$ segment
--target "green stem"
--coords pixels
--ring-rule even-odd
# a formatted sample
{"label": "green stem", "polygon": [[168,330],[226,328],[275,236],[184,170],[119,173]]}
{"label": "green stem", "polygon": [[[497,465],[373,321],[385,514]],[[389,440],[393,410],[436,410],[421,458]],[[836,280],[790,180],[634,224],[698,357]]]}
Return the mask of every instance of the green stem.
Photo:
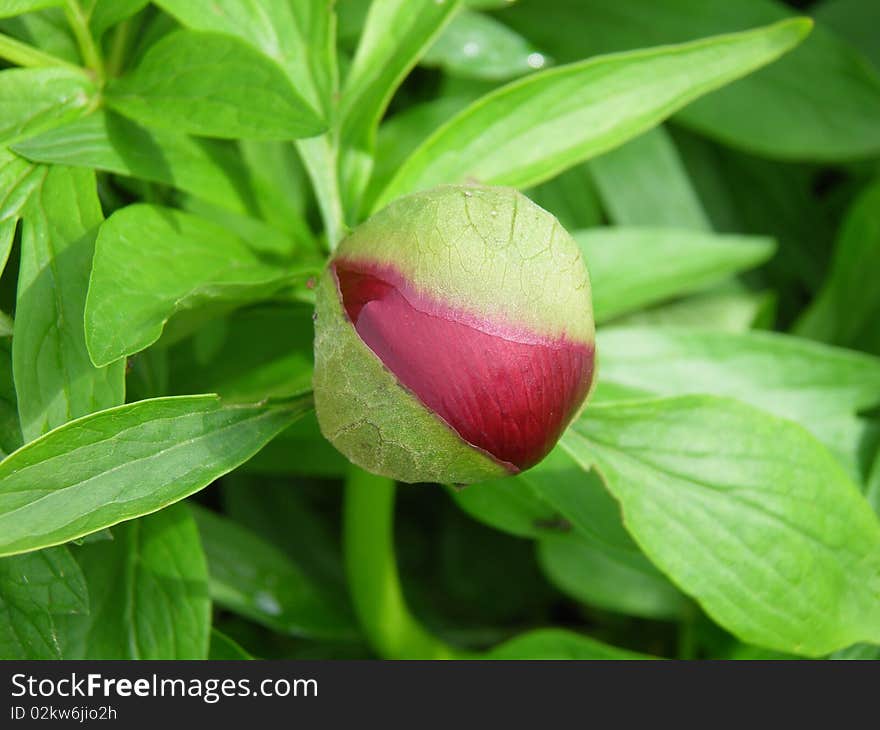
{"label": "green stem", "polygon": [[106,79],[106,72],[103,57],[100,49],[96,43],[89,27],[88,18],[79,4],[78,0],[65,0],[65,14],[79,46],[83,61],[95,74],[100,84]]}
{"label": "green stem", "polygon": [[24,67],[41,67],[62,66],[72,68],[80,68],[75,65],[4,34],[0,34],[0,57],[14,64]]}
{"label": "green stem", "polygon": [[464,658],[466,654],[447,645],[427,632],[409,612],[401,587],[396,565],[393,541],[393,523],[395,484],[392,480],[372,475],[352,466],[346,482],[343,522],[345,561],[349,585],[356,612],[371,646],[381,657],[395,659],[439,659]]}
{"label": "green stem", "polygon": [[133,25],[131,19],[127,19],[119,23],[113,32],[109,45],[109,50],[106,65],[106,70],[109,76],[116,76],[121,74],[132,36]]}
{"label": "green stem", "polygon": [[324,225],[329,250],[332,253],[345,234],[346,228],[339,183],[338,166],[338,149],[334,138],[330,132],[319,137],[297,140],[297,146],[313,186]]}

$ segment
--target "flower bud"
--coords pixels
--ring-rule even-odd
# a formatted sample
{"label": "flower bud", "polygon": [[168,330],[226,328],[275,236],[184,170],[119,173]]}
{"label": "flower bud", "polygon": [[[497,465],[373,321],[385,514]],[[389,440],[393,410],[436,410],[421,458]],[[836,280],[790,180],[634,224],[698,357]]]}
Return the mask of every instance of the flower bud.
{"label": "flower bud", "polygon": [[408,482],[430,481],[465,484],[519,472],[537,463],[549,452],[587,398],[594,372],[594,328],[589,279],[579,248],[554,217],[513,189],[470,186],[445,186],[399,199],[355,229],[342,243],[323,274],[317,293],[314,388],[317,415],[323,435],[354,463],[370,471]]}

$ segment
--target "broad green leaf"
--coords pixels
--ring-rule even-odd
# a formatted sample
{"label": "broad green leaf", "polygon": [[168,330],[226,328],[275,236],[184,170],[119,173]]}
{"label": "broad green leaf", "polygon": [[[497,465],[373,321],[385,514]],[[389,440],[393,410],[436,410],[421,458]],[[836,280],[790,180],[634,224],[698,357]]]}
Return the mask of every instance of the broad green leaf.
{"label": "broad green leaf", "polygon": [[215,479],[240,465],[311,407],[310,397],[279,406],[223,406],[215,395],[165,398],[138,402],[103,411],[72,421],[33,441],[0,462],[0,555],[14,554],[62,543],[165,507],[205,487]]}
{"label": "broad green leaf", "polygon": [[25,43],[33,46],[75,66],[79,66],[81,61],[79,48],[62,7],[47,7],[36,12],[31,12],[1,21],[4,32]]}
{"label": "broad green leaf", "polygon": [[226,402],[254,402],[269,398],[291,397],[311,390],[313,329],[313,307],[302,305],[253,307],[236,312],[224,319],[215,320],[171,351],[170,394],[180,394],[204,391],[217,392]]}
{"label": "broad green leaf", "polygon": [[0,558],[0,659],[11,660],[62,659],[62,648],[59,642],[58,622],[64,615],[87,613],[89,609],[89,599],[85,579],[76,562],[65,547],[57,547],[24,555]]}
{"label": "broad green leaf", "polygon": [[11,251],[17,226],[17,222],[15,218],[0,221],[0,275],[2,275]]}
{"label": "broad green leaf", "polygon": [[553,214],[566,230],[573,231],[584,228],[590,228],[601,225],[604,219],[601,203],[587,162],[576,166],[524,193],[533,201]]}
{"label": "broad green leaf", "polygon": [[[876,155],[880,149],[880,127],[874,122],[880,114],[880,74],[866,63],[860,54],[820,24],[802,47],[777,64],[689,106],[677,115],[677,121],[730,145],[778,159],[837,160]],[[505,21],[561,61],[567,62],[602,53],[609,53],[658,44],[677,43],[719,33],[739,31],[791,17],[795,10],[775,0],[652,0],[648,2],[610,2],[606,0],[554,0],[551,13],[540,3],[519,3],[504,15]]]}
{"label": "broad green leaf", "polygon": [[243,648],[239,644],[216,628],[212,628],[210,638],[209,659],[214,660],[253,660],[254,658]]}
{"label": "broad green leaf", "polygon": [[45,8],[61,5],[64,0],[0,0],[0,17],[8,17],[36,11]]}
{"label": "broad green leaf", "polygon": [[860,643],[834,653],[828,658],[834,660],[859,660],[864,661],[869,660],[880,661],[880,645]]}
{"label": "broad green leaf", "polygon": [[622,507],[626,526],[651,560],[687,593],[693,596],[715,621],[744,641],[760,646],[815,657],[860,641],[880,640],[880,523],[860,493],[828,451],[799,426],[736,401],[708,396],[685,397],[596,405],[563,436],[563,446],[585,468],[596,468]]}
{"label": "broad green leaf", "polygon": [[503,660],[632,660],[653,658],[647,656],[612,646],[587,636],[560,629],[539,629],[513,638],[489,651],[485,658]]}
{"label": "broad green leaf", "polygon": [[869,476],[865,493],[868,500],[878,517],[880,517],[880,451],[878,451],[874,461],[873,468]]}
{"label": "broad green leaf", "polygon": [[542,538],[538,544],[539,561],[550,581],[567,594],[585,603],[612,611],[654,619],[679,619],[688,611],[689,601],[638,552],[610,552],[574,535]]}
{"label": "broad green leaf", "polygon": [[331,107],[331,97],[335,82],[334,60],[329,57],[333,13],[329,9],[326,0],[216,0],[153,0],[155,4],[179,20],[182,25],[195,30],[230,34],[248,42],[283,68],[297,90],[309,104],[326,118]]}
{"label": "broad green leaf", "polygon": [[8,145],[16,141],[70,121],[83,114],[94,105],[97,89],[86,73],[78,69],[53,67],[49,68],[10,69],[0,72],[0,144]]}
{"label": "broad green leaf", "polygon": [[170,316],[208,302],[244,303],[268,298],[285,286],[314,272],[314,267],[304,269],[291,259],[289,242],[277,233],[274,239],[245,240],[217,223],[181,211],[143,204],[135,204],[118,211],[108,219],[99,231],[85,311],[86,333],[89,350],[94,363],[108,363],[143,349],[157,340]]}
{"label": "broad green leaf", "polygon": [[595,228],[574,234],[587,262],[593,287],[594,310],[597,321],[603,321],[668,299],[697,291],[736,273],[755,266],[769,258],[774,252],[773,239],[658,228]]}
{"label": "broad green leaf", "polygon": [[768,318],[771,325],[775,314],[775,295],[771,293],[752,292],[729,286],[729,282],[699,294],[620,317],[615,320],[615,326],[697,328],[717,332],[746,333]]}
{"label": "broad green leaf", "polygon": [[463,9],[451,21],[421,58],[421,65],[439,67],[448,73],[473,78],[495,80],[504,80],[517,77],[546,66],[549,60],[523,37],[491,16]]}
{"label": "broad green leaf", "polygon": [[711,225],[671,138],[663,127],[658,127],[593,160],[589,164],[596,186],[612,221],[621,225],[661,226],[699,230],[711,230]]}
{"label": "broad green leaf", "polygon": [[91,31],[94,37],[98,39],[103,35],[105,31],[120,22],[134,15],[141,10],[148,4],[149,0],[80,0],[81,7],[88,18]]}
{"label": "broad green leaf", "polygon": [[63,631],[65,659],[207,659],[211,618],[207,565],[196,524],[185,505],[178,504],[113,529],[113,539],[96,542],[77,548],[75,554],[89,586],[90,610],[87,616],[76,616],[68,619]]}
{"label": "broad green leaf", "polygon": [[302,99],[280,67],[249,44],[230,35],[182,30],[167,35],[148,50],[139,64],[131,73],[108,86],[105,97],[109,107],[146,125],[168,128],[181,132],[219,138],[287,139],[313,136],[323,131],[324,125],[313,109]]}
{"label": "broad green leaf", "polygon": [[880,354],[880,329],[877,324],[880,313],[880,288],[875,284],[880,278],[880,183],[875,183],[862,193],[848,212],[838,236],[832,266],[821,292],[794,330],[799,334],[826,342],[861,349]]}
{"label": "broad green leaf", "polygon": [[18,410],[12,370],[11,343],[7,335],[0,340],[0,459],[21,446],[23,442],[18,415]]}
{"label": "broad green leaf", "polygon": [[220,141],[195,138],[165,130],[148,129],[115,113],[100,111],[14,145],[16,153],[36,162],[91,168],[169,185],[221,206],[243,213],[256,207],[244,181],[248,177],[240,159]]}
{"label": "broad green leaf", "polygon": [[290,560],[276,548],[245,528],[206,509],[198,508],[195,512],[208,560],[211,579],[211,594],[218,604],[282,633],[315,638],[344,638],[356,634],[354,623],[345,606],[338,604],[327,596]]}
{"label": "broad green leaf", "polygon": [[95,367],[89,359],[83,329],[83,316],[96,232],[103,218],[92,171],[59,167],[47,169],[41,186],[33,191],[23,211],[20,265],[13,342],[13,366],[23,437],[29,441],[74,418],[124,402],[124,362],[107,367]]}
{"label": "broad green leaf", "polygon": [[855,414],[880,404],[880,359],[780,334],[754,332],[737,334],[680,329],[612,328],[599,332],[597,348],[600,353],[603,382],[624,385],[654,395],[710,394],[731,397],[801,424],[830,448],[855,475],[859,472],[858,446],[866,434],[866,425]]}
{"label": "broad green leaf", "polygon": [[431,42],[451,19],[458,7],[458,0],[372,0],[358,46],[342,90],[341,105],[342,126],[344,138],[357,146],[370,145],[377,126],[394,92]]}
{"label": "broad green leaf", "polygon": [[[0,221],[16,220],[34,189],[40,185],[46,174],[45,168],[40,167],[0,146]],[[6,234],[9,235],[9,229],[5,227]]]}
{"label": "broad green leaf", "polygon": [[298,240],[305,240],[312,236],[305,219],[310,190],[306,172],[294,146],[288,143],[273,141],[242,140],[240,144],[240,151],[261,217],[278,230],[288,232]]}
{"label": "broad green leaf", "polygon": [[577,163],[607,151],[649,129],[696,98],[773,61],[802,41],[812,26],[808,20],[789,20],[756,30],[701,40],[690,43],[601,57],[533,74],[486,95],[452,119],[415,151],[382,194],[379,207],[402,194],[436,185],[474,179],[482,183],[530,187]]}
{"label": "broad green leaf", "polygon": [[811,7],[811,12],[819,23],[832,30],[855,46],[873,63],[875,68],[880,70],[880,45],[877,41],[876,29],[880,26],[880,4],[869,0],[822,0]]}

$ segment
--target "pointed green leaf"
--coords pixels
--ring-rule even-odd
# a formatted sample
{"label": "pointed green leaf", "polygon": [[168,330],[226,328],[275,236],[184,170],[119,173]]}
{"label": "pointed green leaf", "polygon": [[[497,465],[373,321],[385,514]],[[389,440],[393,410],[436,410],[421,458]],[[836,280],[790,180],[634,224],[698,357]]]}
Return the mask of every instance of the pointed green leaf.
{"label": "pointed green leaf", "polygon": [[191,134],[223,138],[291,139],[319,134],[325,126],[314,110],[303,100],[279,66],[247,43],[229,35],[182,30],[169,34],[149,49],[137,67],[126,76],[108,85],[105,96],[108,106],[141,123]]}
{"label": "pointed green leaf", "polygon": [[383,206],[400,195],[440,184],[475,180],[481,183],[528,187],[549,178],[576,163],[610,150],[653,126],[698,97],[775,60],[802,41],[811,29],[811,21],[797,18],[743,33],[720,36],[684,44],[605,56],[537,73],[490,93],[453,118],[415,151],[384,191],[377,207]]}
{"label": "pointed green leaf", "polygon": [[291,244],[285,237],[264,226],[257,226],[260,235],[246,241],[218,223],[172,209],[136,203],[118,211],[108,219],[99,231],[85,311],[86,335],[90,354],[95,363],[108,363],[143,349],[158,339],[166,323],[175,313],[211,302],[220,302],[232,305],[269,298],[283,287],[316,272],[316,266],[303,266],[291,256]]}
{"label": "pointed green leaf", "polygon": [[85,72],[76,68],[44,68],[11,69],[0,72],[0,144],[7,145],[26,137],[46,130],[72,120],[81,115],[93,104],[97,89],[93,82]]}
{"label": "pointed green leaf", "polygon": [[766,260],[774,253],[774,242],[770,239],[754,236],[726,235],[660,228],[591,228],[574,234],[589,268],[593,293],[595,318],[600,322],[668,299],[697,291]]}
{"label": "pointed green leaf", "polygon": [[118,523],[156,511],[199,490],[248,459],[266,443],[311,407],[311,398],[304,398],[285,406],[222,406],[216,396],[187,396],[141,401],[89,415],[61,426],[13,453],[0,463],[0,555],[24,552],[62,543]]}
{"label": "pointed green leaf", "polygon": [[779,334],[755,332],[736,334],[683,329],[638,327],[606,329],[599,333],[597,348],[601,355],[602,381],[633,388],[646,394],[666,395],[709,394],[732,397],[801,424],[830,448],[855,475],[859,473],[860,444],[867,436],[866,425],[856,414],[880,404],[880,359]]}
{"label": "pointed green leaf", "polygon": [[652,658],[637,653],[611,646],[590,637],[559,629],[539,629],[516,637],[492,649],[485,658],[504,660],[563,660],[631,660]]}
{"label": "pointed green leaf", "polygon": [[103,218],[92,171],[52,166],[42,172],[45,176],[41,186],[33,191],[23,211],[21,254],[13,342],[13,366],[22,432],[27,442],[74,418],[124,402],[124,364],[120,362],[109,367],[95,367],[89,359],[83,329],[83,315],[96,233]]}

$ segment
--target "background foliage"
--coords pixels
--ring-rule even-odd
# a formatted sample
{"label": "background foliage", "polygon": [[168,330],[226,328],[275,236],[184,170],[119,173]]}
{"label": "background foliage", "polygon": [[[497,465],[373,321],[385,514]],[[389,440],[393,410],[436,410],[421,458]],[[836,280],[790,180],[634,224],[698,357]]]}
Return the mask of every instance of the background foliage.
{"label": "background foliage", "polygon": [[[0,658],[410,657],[880,657],[880,127],[880,5],[874,0],[517,0],[0,0],[0,523]],[[520,187],[572,231],[591,266],[598,328],[599,384],[590,406],[543,463],[518,477],[459,490],[435,485],[400,486],[353,469],[321,438],[310,406],[313,280],[345,231],[397,196],[438,184],[473,181]]]}

